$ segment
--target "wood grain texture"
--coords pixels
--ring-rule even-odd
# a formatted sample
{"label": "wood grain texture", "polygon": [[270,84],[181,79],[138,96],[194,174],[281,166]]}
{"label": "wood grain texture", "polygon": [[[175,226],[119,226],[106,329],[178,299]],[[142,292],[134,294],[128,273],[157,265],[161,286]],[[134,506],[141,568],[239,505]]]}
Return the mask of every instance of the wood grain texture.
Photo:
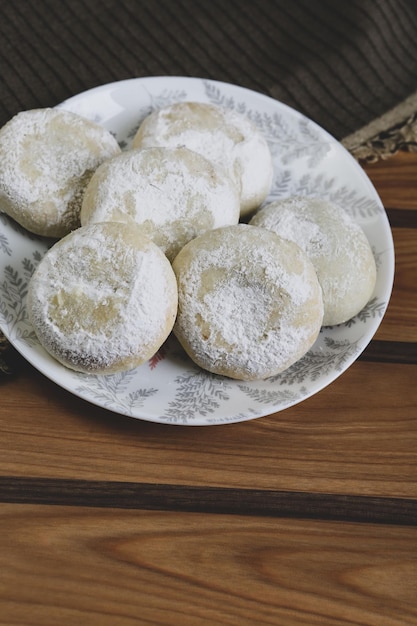
{"label": "wood grain texture", "polygon": [[386,210],[388,218],[390,224],[392,229],[401,228],[417,228],[417,209],[403,208],[391,208],[387,207]]}
{"label": "wood grain texture", "polygon": [[393,232],[396,262],[395,278],[392,296],[387,312],[375,338],[380,340],[410,342],[417,342],[417,188],[417,153],[400,152],[386,160],[380,160],[373,164],[367,164],[364,168],[376,188],[387,211]]}
{"label": "wood grain texture", "polygon": [[417,229],[405,228],[394,228],[393,233],[396,265],[393,290],[388,308],[381,325],[374,338],[392,341],[417,342]]}
{"label": "wood grain texture", "polygon": [[[388,311],[375,337],[356,363],[331,385],[304,402],[281,413],[245,423],[205,428],[165,426],[122,417],[87,403],[53,384],[14,353],[15,374],[0,379],[0,626],[417,626],[417,531],[417,154],[399,153],[387,160],[364,166],[385,204],[393,232],[396,255],[396,278]],[[273,20],[266,4],[233,2],[236,11],[219,0],[194,2],[194,12],[181,0],[176,11],[168,0],[157,13],[143,0],[140,11],[133,10],[131,1],[54,3],[54,1],[0,4],[5,86],[0,96],[0,115],[6,120],[19,109],[50,105],[94,85],[133,76],[171,74],[202,75],[245,85],[285,99],[317,120],[339,129],[375,118],[375,105],[384,110],[415,88],[410,51],[416,47],[410,3],[389,1],[378,4],[356,0],[343,7],[325,0],[321,16],[304,1],[302,14],[295,3],[281,2]],[[363,53],[372,81],[364,80],[369,106],[356,88],[365,75],[354,70],[353,57],[328,57],[326,50],[349,37],[329,20],[330,9],[362,35],[354,40],[356,50]],[[301,46],[292,26],[298,22],[307,35]],[[324,76],[335,76],[342,91],[337,91]],[[325,96],[346,106],[328,106]],[[294,73],[287,61],[304,70]],[[218,21],[220,8],[226,22]],[[380,79],[386,74],[395,84]]]}
{"label": "wood grain texture", "polygon": [[417,445],[416,407],[417,403],[417,365],[407,365],[358,361],[331,385],[306,401],[283,412],[251,422],[224,426],[193,428],[158,425],[116,415],[82,401],[59,388],[27,365],[20,375],[3,383],[0,416],[0,474],[4,476],[29,476],[190,485],[287,490],[417,498],[417,458],[415,452]]}
{"label": "wood grain texture", "polygon": [[[182,428],[154,424],[119,416],[82,401],[50,382],[16,354],[16,375],[1,379],[0,430],[0,626],[127,626],[140,625],[177,626],[415,626],[417,622],[415,583],[417,576],[417,471],[416,252],[415,210],[405,188],[390,189],[390,178],[381,176],[380,189],[404,200],[391,207],[397,261],[395,286],[389,308],[376,337],[357,362],[329,387],[302,403],[283,412],[247,423],[207,428]],[[397,157],[383,166],[387,172]]]}
{"label": "wood grain texture", "polygon": [[359,357],[359,360],[364,360],[370,362],[400,363],[407,364],[417,364],[417,343],[404,341],[393,341],[373,339],[364,351]]}
{"label": "wood grain texture", "polygon": [[417,623],[415,584],[417,576],[417,528],[269,519],[241,516],[165,513],[61,507],[5,505],[0,510],[0,625],[65,626],[131,626],[136,625],[187,626],[410,626]]}
{"label": "wood grain texture", "polygon": [[364,169],[376,188],[380,196],[383,203],[386,208],[417,210],[417,153],[407,152],[399,152],[386,160],[380,160],[375,163],[364,165]]}
{"label": "wood grain texture", "polygon": [[334,494],[318,494],[302,492],[220,487],[183,486],[166,483],[152,484],[125,481],[121,482],[22,477],[0,477],[0,502],[22,504],[50,504],[83,507],[154,510],[184,512],[204,512],[208,514],[223,514],[331,520],[350,522],[375,523],[417,526],[417,499],[393,498]]}

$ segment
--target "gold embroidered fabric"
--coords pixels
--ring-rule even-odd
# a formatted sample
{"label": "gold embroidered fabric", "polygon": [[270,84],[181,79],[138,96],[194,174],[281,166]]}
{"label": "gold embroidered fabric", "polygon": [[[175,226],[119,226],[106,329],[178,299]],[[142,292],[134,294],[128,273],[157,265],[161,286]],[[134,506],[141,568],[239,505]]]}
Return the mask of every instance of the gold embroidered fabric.
{"label": "gold embroidered fabric", "polygon": [[370,162],[374,162],[381,158],[385,159],[401,150],[412,152],[417,152],[417,112],[404,122],[378,134],[351,152],[359,161]]}
{"label": "gold embroidered fabric", "polygon": [[381,158],[385,159],[399,151],[417,152],[417,92],[399,105],[368,125],[342,140],[342,143],[359,162],[374,162]]}

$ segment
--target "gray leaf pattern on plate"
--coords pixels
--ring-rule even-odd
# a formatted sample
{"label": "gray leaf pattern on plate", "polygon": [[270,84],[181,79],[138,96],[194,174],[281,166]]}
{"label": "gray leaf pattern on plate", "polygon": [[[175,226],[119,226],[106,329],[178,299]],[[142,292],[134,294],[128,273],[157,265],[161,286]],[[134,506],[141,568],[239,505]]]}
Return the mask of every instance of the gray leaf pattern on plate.
{"label": "gray leaf pattern on plate", "polygon": [[162,419],[174,422],[191,420],[197,416],[205,416],[215,413],[223,401],[229,400],[229,396],[228,391],[231,387],[231,383],[219,376],[200,370],[187,372],[177,377],[175,381],[178,385],[174,400],[168,404],[168,407]]}
{"label": "gray leaf pattern on plate", "polygon": [[[12,254],[12,249],[10,246],[9,242],[9,238],[2,231],[0,234],[0,251],[5,254],[9,256],[13,255]],[[6,223],[4,219],[5,216],[0,213],[0,220],[4,223]]]}
{"label": "gray leaf pattern on plate", "polygon": [[335,178],[326,178],[322,172],[316,175],[305,174],[299,179],[291,179],[287,172],[285,176],[285,186],[282,182],[283,172],[279,171],[273,185],[271,192],[271,200],[276,199],[283,195],[282,189],[285,188],[285,195],[299,195],[312,196],[324,198],[341,206],[354,218],[360,217],[365,218],[382,214],[383,210],[373,199],[358,193],[357,189],[352,189],[345,186],[338,187]]}
{"label": "gray leaf pattern on plate", "polygon": [[356,316],[345,322],[345,327],[350,327],[354,325],[358,322],[366,323],[369,319],[382,318],[386,309],[387,303],[382,301],[380,301],[376,298],[372,298],[365,306]]}
{"label": "gray leaf pattern on plate", "polygon": [[22,261],[22,270],[17,269],[10,265],[4,267],[3,277],[4,279],[0,284],[1,301],[0,302],[0,315],[8,326],[12,338],[19,340],[24,340],[32,344],[37,342],[36,336],[29,322],[26,309],[26,299],[29,281],[37,265],[42,257],[41,252],[35,251],[33,254],[33,260],[25,257]]}
{"label": "gray leaf pattern on plate", "polygon": [[330,149],[330,139],[323,140],[323,131],[307,118],[300,116],[297,124],[289,123],[286,115],[275,112],[271,114],[254,110],[248,107],[246,103],[224,95],[216,85],[209,81],[203,81],[207,98],[213,104],[233,109],[237,112],[247,116],[262,132],[269,144],[272,154],[282,153],[282,163],[289,163],[300,158],[309,157],[307,163],[308,167],[313,168],[326,156]]}
{"label": "gray leaf pattern on plate", "polygon": [[80,373],[74,374],[84,383],[75,387],[75,392],[81,395],[88,393],[92,401],[105,408],[111,409],[122,406],[128,415],[133,415],[134,410],[142,407],[146,399],[159,392],[157,388],[140,388],[133,391],[129,392],[129,387],[132,382],[137,376],[136,370],[130,370],[111,375],[103,376],[88,375]]}
{"label": "gray leaf pattern on plate", "polygon": [[239,384],[239,389],[250,398],[255,401],[262,404],[278,404],[283,406],[292,403],[301,397],[308,395],[308,391],[306,387],[301,387],[299,391],[295,391],[291,389],[264,389],[242,384]]}
{"label": "gray leaf pattern on plate", "polygon": [[313,382],[333,370],[342,371],[344,365],[356,351],[357,347],[357,342],[351,342],[347,340],[338,341],[329,337],[324,337],[324,346],[319,349],[313,347],[304,357],[295,363],[282,373],[270,379],[272,381],[281,384],[287,384],[291,385],[304,383],[308,379]]}

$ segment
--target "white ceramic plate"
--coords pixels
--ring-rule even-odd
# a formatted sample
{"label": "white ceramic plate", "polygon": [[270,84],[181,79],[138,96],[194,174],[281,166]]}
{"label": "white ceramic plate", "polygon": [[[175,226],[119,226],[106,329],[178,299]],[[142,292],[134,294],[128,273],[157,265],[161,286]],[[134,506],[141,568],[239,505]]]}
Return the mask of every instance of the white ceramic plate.
{"label": "white ceramic plate", "polygon": [[59,385],[85,400],[120,414],[155,422],[194,425],[208,425],[243,421],[271,414],[300,402],[318,392],[337,378],[355,361],[374,335],[386,310],[393,284],[394,252],[391,232],[383,206],[373,186],[361,168],[343,147],[325,131],[304,116],[273,99],[237,86],[203,79],[176,77],[151,77],[121,81],[92,89],[58,105],[100,123],[114,133],[123,148],[127,149],[142,119],[153,110],[178,100],[195,100],[225,105],[249,116],[265,134],[274,157],[275,175],[270,200],[283,196],[302,194],[322,197],[341,204],[362,226],[370,241],[377,262],[378,274],[374,296],[362,312],[344,325],[322,329],[319,338],[306,356],[282,374],[261,382],[241,382],[210,374],[194,366],[172,336],[152,360],[134,370],[115,375],[101,376],[76,373],[62,366],[49,356],[40,345],[27,319],[25,301],[29,279],[50,243],[25,231],[4,215],[0,213],[0,327],[18,351],[41,372]]}

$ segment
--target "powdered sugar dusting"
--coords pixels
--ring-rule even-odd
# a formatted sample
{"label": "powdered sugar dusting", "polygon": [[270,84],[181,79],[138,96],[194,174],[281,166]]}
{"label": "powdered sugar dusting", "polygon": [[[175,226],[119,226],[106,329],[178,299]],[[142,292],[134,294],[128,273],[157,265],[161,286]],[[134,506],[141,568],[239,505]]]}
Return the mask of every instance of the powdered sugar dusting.
{"label": "powdered sugar dusting", "polygon": [[166,148],[162,147],[128,151],[99,166],[86,191],[81,212],[82,224],[106,221],[136,222],[144,231],[171,260],[188,241],[206,230],[237,223],[239,218],[239,199],[237,191],[233,183],[223,170],[187,148]]}
{"label": "powdered sugar dusting", "polygon": [[268,229],[300,246],[312,261],[322,288],[325,313],[323,324],[328,325],[339,324],[351,318],[363,308],[372,295],[376,279],[376,267],[371,248],[363,231],[341,207],[321,199],[301,196],[280,199],[271,203],[260,210],[252,219],[250,224]]}
{"label": "powdered sugar dusting", "polygon": [[299,248],[267,231],[243,224],[207,233],[190,243],[178,256],[173,265],[179,285],[179,313],[174,330],[187,351],[198,364],[206,369],[236,378],[249,379],[265,378],[283,370],[300,357],[310,348],[320,329],[323,313],[320,287],[312,265]]}
{"label": "powdered sugar dusting", "polygon": [[223,167],[237,184],[240,191],[241,203],[241,214],[244,215],[260,205],[270,191],[273,172],[272,159],[268,144],[255,125],[246,117],[232,110],[205,103],[187,102],[179,102],[155,112],[144,120],[133,142],[133,147],[167,146],[172,147],[185,146]]}
{"label": "powdered sugar dusting", "polygon": [[67,111],[47,108],[20,112],[0,130],[0,160],[2,164],[0,175],[0,193],[4,202],[4,210],[25,227],[37,234],[60,237],[79,225],[79,216],[83,191],[92,173],[103,160],[121,152],[116,141],[109,131],[87,120]]}
{"label": "powdered sugar dusting", "polygon": [[176,289],[175,278],[167,260],[154,244],[134,234],[125,225],[99,224],[79,229],[53,246],[45,256],[31,280],[28,302],[28,309],[35,329],[42,344],[60,360],[71,367],[85,371],[110,371],[135,365],[147,359],[159,348],[172,327],[176,310]]}

